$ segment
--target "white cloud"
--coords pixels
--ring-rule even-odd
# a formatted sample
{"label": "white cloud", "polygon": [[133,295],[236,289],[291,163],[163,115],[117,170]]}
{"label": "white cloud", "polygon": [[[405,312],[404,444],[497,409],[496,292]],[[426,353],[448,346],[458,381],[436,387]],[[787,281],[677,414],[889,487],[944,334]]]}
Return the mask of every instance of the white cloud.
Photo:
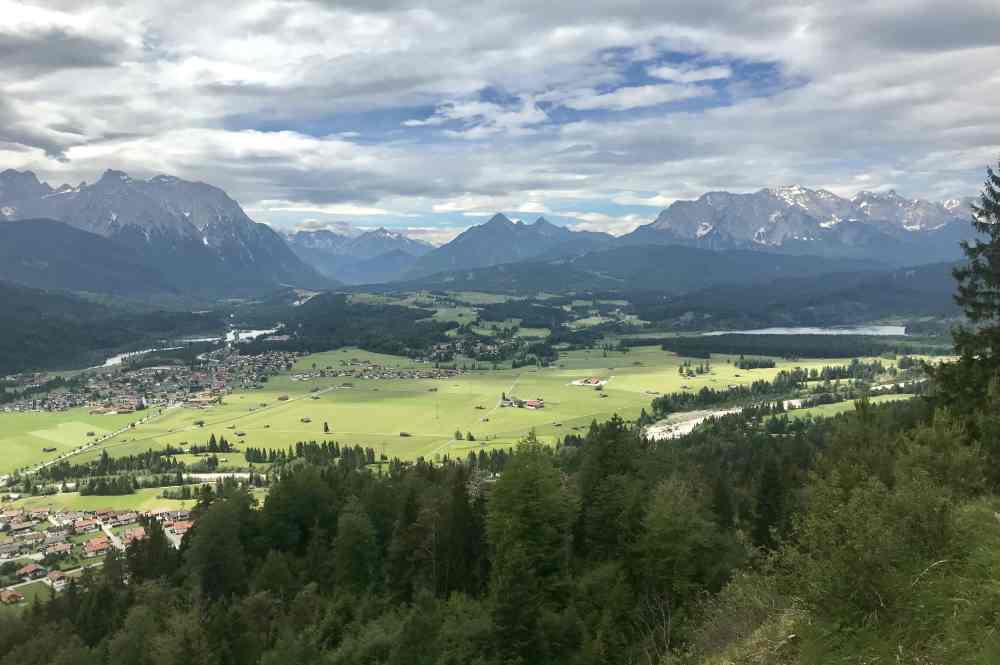
{"label": "white cloud", "polygon": [[662,195],[641,196],[633,192],[623,192],[612,197],[612,202],[622,205],[641,206],[655,208],[664,208],[668,206],[676,200],[676,198]]}
{"label": "white cloud", "polygon": [[599,109],[617,111],[622,111],[658,105],[713,94],[712,88],[702,86],[667,84],[624,87],[605,93],[598,93],[594,91],[584,91],[576,94],[563,102],[565,106],[579,110],[595,110]]}
{"label": "white cloud", "polygon": [[294,212],[299,213],[321,214],[344,217],[360,217],[390,215],[395,215],[399,214],[381,208],[361,206],[348,203],[319,205],[313,204],[305,204],[292,201],[272,200],[262,200],[255,207],[247,208],[248,213]]}
{"label": "white cloud", "polygon": [[660,66],[647,68],[647,73],[652,77],[682,83],[692,83],[730,78],[733,74],[732,69],[725,65],[703,67],[681,66],[677,67],[664,65]]}
{"label": "white cloud", "polygon": [[531,98],[525,98],[514,108],[493,103],[473,100],[469,101],[452,101],[438,106],[434,114],[424,119],[412,119],[402,122],[403,126],[408,127],[439,126],[454,121],[463,127],[457,130],[447,130],[449,135],[467,138],[480,138],[502,132],[513,134],[521,134],[528,133],[530,128],[544,123],[549,117]]}
{"label": "white cloud", "polygon": [[573,230],[588,231],[597,231],[609,233],[619,236],[629,233],[641,225],[651,223],[651,219],[632,214],[623,216],[616,216],[592,212],[564,212],[559,215],[576,219],[581,221],[572,226]]}
{"label": "white cloud", "polygon": [[[1000,126],[994,121],[1000,101],[1000,15],[993,0],[971,0],[945,7],[934,0],[866,2],[776,0],[753,7],[727,0],[640,2],[456,3],[450,0],[363,2],[359,1],[259,0],[235,8],[191,0],[97,3],[0,1],[0,168],[30,168],[54,183],[92,180],[109,166],[148,176],[162,171],[217,184],[268,221],[290,225],[310,216],[423,216],[432,225],[523,207],[582,210],[590,200],[654,208],[713,189],[742,190],[795,182],[844,191],[893,185],[906,193],[935,199],[976,192],[985,166],[1000,154]],[[657,108],[670,102],[714,93],[707,81],[726,81],[726,105],[682,112]],[[627,219],[594,217],[582,223],[620,227]],[[636,68],[664,82],[636,85]],[[581,121],[573,110],[611,110]],[[284,210],[264,210],[263,202],[282,201]]]}

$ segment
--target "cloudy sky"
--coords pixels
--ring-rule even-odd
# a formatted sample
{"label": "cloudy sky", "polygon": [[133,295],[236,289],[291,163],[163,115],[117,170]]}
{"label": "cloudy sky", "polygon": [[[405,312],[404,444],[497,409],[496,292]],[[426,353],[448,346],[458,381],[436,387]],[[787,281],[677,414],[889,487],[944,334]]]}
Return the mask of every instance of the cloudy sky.
{"label": "cloudy sky", "polygon": [[973,194],[1000,153],[1000,4],[995,0],[774,0],[588,0],[435,0],[257,1],[236,9],[203,0],[65,1],[34,3],[0,0],[0,168],[30,169],[53,184],[93,181],[108,167],[143,176],[166,173],[217,184],[239,200],[255,219],[282,226],[343,222],[401,228],[438,240],[499,210],[528,220],[539,215],[582,228],[623,232],[652,219],[665,204],[713,189],[741,191],[794,183],[850,194],[862,189],[889,189],[932,199]]}

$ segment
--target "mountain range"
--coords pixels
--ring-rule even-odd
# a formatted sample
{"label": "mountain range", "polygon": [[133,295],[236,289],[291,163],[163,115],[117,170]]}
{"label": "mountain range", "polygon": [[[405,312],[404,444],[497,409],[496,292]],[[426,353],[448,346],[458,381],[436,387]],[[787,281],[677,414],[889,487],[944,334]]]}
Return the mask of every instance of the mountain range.
{"label": "mountain range", "polygon": [[[120,171],[107,170],[96,183],[54,188],[38,180],[34,173],[9,170],[0,173],[0,221],[51,219],[110,242],[102,251],[120,255],[159,273],[165,286],[186,292],[224,294],[251,292],[286,284],[304,287],[327,287],[331,283],[314,268],[302,261],[270,226],[253,222],[238,204],[218,187],[168,176],[157,176],[147,180],[135,179]],[[33,243],[60,244],[58,226],[37,227]],[[31,246],[8,246],[10,253],[28,255]],[[53,235],[39,237],[46,230]],[[154,291],[155,279],[148,290]]]}
{"label": "mountain range", "polygon": [[[671,245],[711,251],[746,251],[748,259],[774,263],[777,256],[802,255],[856,263],[818,263],[833,269],[878,266],[888,268],[956,260],[961,256],[958,242],[971,236],[967,199],[939,202],[905,198],[894,192],[863,192],[846,199],[826,190],[789,186],[747,193],[709,192],[694,200],[674,202],[649,223],[622,237],[554,225],[542,217],[529,224],[498,214],[438,247],[384,228],[363,232],[345,223],[282,234],[249,218],[239,204],[218,187],[162,175],[144,181],[110,169],[94,184],[49,186],[29,171],[0,172],[0,278],[33,287],[133,295],[148,293],[243,295],[286,287],[325,289],[344,283],[352,285],[393,282],[431,284],[462,283],[469,287],[506,290],[550,276],[550,288],[598,288],[653,288],[669,291],[705,276],[689,255],[623,250]],[[654,263],[659,260],[675,260],[692,275],[682,275]],[[801,265],[805,262],[785,261],[781,265]],[[698,254],[708,264],[720,263]],[[733,254],[720,262],[733,264]]]}
{"label": "mountain range", "polygon": [[677,201],[661,212],[655,220],[619,240],[625,243],[685,244],[712,249],[749,248],[788,253],[875,259],[890,265],[907,265],[954,260],[960,257],[958,242],[970,236],[969,199],[940,202],[904,198],[894,191],[882,193],[863,191],[848,200],[824,189],[814,190],[798,186],[786,186],[749,193],[709,192],[694,200]]}
{"label": "mountain range", "polygon": [[435,249],[433,245],[381,227],[364,233],[351,233],[348,227],[340,226],[337,231],[326,229],[297,231],[284,236],[290,247],[299,257],[325,275],[348,284],[359,284],[391,281],[401,276],[413,267],[418,258]]}

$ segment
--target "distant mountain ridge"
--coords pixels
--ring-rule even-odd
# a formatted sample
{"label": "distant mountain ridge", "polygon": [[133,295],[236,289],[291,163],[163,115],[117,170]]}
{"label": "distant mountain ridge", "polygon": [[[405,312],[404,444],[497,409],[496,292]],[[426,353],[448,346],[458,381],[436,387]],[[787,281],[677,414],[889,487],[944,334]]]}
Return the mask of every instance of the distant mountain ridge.
{"label": "distant mountain ridge", "polygon": [[736,248],[763,248],[790,253],[878,258],[888,263],[902,265],[957,259],[960,255],[958,241],[970,235],[968,198],[937,203],[919,199],[907,199],[892,191],[881,193],[863,191],[848,200],[824,189],[815,190],[794,185],[741,194],[722,191],[709,192],[694,200],[677,201],[661,212],[655,220],[620,239],[624,243],[642,243],[685,244],[713,249]]}
{"label": "distant mountain ridge", "polygon": [[496,214],[486,223],[468,228],[448,243],[428,253],[417,262],[407,277],[419,277],[450,270],[473,269],[523,261],[542,257],[573,256],[614,246],[616,238],[606,233],[574,231],[553,224],[541,217],[531,224],[512,221],[503,214]]}
{"label": "distant mountain ridge", "polygon": [[411,267],[418,258],[434,250],[434,246],[426,242],[411,238],[404,234],[380,227],[357,235],[338,233],[328,229],[312,230],[302,230],[286,235],[288,244],[297,255],[325,275],[350,284],[384,282],[398,278]]}
{"label": "distant mountain ridge", "polygon": [[162,175],[147,180],[135,179],[120,171],[107,170],[95,184],[65,185],[55,188],[39,181],[33,173],[8,170],[0,173],[0,221],[40,219],[51,219],[108,239],[134,256],[136,260],[158,271],[175,287],[189,291],[235,293],[287,284],[306,287],[327,286],[329,282],[294,254],[281,237],[269,227],[251,220],[237,202],[220,189],[210,185]]}

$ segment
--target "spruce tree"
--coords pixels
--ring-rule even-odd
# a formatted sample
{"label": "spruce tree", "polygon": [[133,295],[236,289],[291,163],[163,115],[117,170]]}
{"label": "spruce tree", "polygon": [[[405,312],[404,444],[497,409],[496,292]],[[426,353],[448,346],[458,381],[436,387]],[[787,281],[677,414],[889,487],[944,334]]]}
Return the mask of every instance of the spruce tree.
{"label": "spruce tree", "polygon": [[943,401],[959,411],[972,411],[986,399],[990,383],[1000,378],[1000,173],[988,167],[986,179],[978,204],[972,205],[973,219],[972,224],[979,237],[974,240],[961,242],[968,263],[955,269],[954,275],[959,284],[955,300],[964,312],[971,326],[960,326],[953,332],[955,348],[960,358],[957,363],[944,364],[937,373]]}

